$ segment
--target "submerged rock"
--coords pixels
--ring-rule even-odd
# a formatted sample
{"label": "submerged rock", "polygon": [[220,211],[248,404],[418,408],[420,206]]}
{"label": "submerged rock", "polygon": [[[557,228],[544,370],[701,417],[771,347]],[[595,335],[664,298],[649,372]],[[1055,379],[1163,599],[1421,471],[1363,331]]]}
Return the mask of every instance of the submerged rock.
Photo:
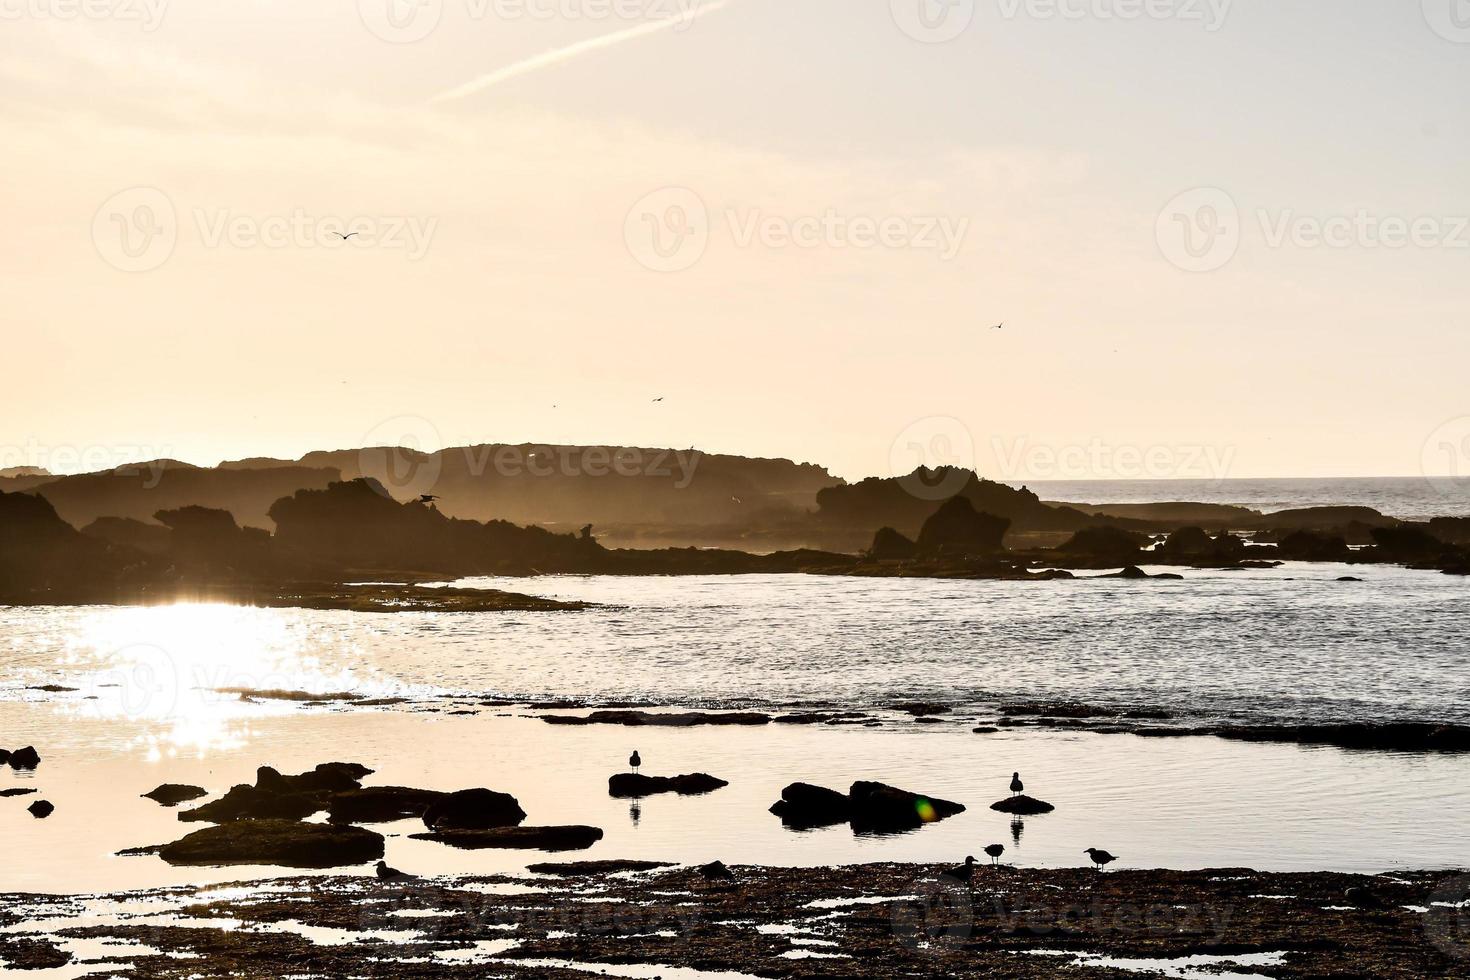
{"label": "submerged rock", "polygon": [[483,788],[476,788],[446,794],[431,803],[422,813],[423,822],[428,829],[435,832],[458,831],[474,831],[517,826],[527,815],[513,796]]}
{"label": "submerged rock", "polygon": [[158,854],[172,865],[213,865],[256,864],[303,868],[324,868],[361,864],[381,858],[384,853],[384,837],[364,828],[284,820],[257,819],[237,821],[199,830],[161,848]]}
{"label": "submerged rock", "polygon": [[1022,794],[1013,797],[1009,797],[991,804],[990,809],[1001,812],[1019,815],[1038,815],[1053,812],[1056,808],[1047,802]]}
{"label": "submerged rock", "polygon": [[33,816],[39,819],[43,819],[48,817],[54,812],[55,808],[53,804],[45,800],[39,800],[32,803],[27,809]]}
{"label": "submerged rock", "polygon": [[411,835],[412,839],[432,841],[463,849],[536,849],[548,851],[580,850],[590,847],[603,837],[604,833],[599,827],[573,826],[533,827],[508,826],[473,830],[453,830]]}
{"label": "submerged rock", "polygon": [[260,767],[257,771],[256,788],[264,791],[281,795],[297,793],[338,793],[361,788],[360,780],[374,771],[354,763],[324,763],[305,773],[287,776],[268,766]]}
{"label": "submerged rock", "polygon": [[724,712],[716,713],[702,712],[658,713],[639,710],[598,710],[584,716],[552,715],[541,716],[542,720],[550,724],[569,725],[613,724],[627,726],[687,727],[703,725],[765,725],[773,719],[767,714],[755,712]]}
{"label": "submerged rock", "polygon": [[34,794],[39,791],[34,788],[7,788],[0,791],[0,798]]}
{"label": "submerged rock", "polygon": [[694,795],[708,793],[728,785],[726,781],[705,773],[686,774],[673,777],[650,776],[639,773],[620,773],[609,777],[609,795],[619,798],[641,797],[663,793],[673,792],[682,795]]}
{"label": "submerged rock", "polygon": [[539,874],[553,875],[561,877],[590,877],[629,872],[647,871],[674,866],[667,862],[611,859],[613,860],[573,862],[547,862],[528,864],[527,870]]}
{"label": "submerged rock", "polygon": [[207,796],[208,792],[201,787],[185,784],[164,783],[148,793],[141,794],[142,798],[150,799],[164,806],[169,807],[175,806],[181,803]]}
{"label": "submerged rock", "polygon": [[328,820],[334,823],[375,823],[422,817],[429,807],[446,796],[445,792],[405,787],[387,786],[357,789],[333,794],[328,805]]}

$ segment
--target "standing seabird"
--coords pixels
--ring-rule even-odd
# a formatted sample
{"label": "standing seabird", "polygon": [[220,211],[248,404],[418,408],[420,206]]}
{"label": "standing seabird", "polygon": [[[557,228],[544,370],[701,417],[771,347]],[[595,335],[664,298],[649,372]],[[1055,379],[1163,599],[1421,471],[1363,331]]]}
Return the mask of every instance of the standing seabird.
{"label": "standing seabird", "polygon": [[636,773],[641,766],[642,761],[639,752],[635,749],[629,759],[629,764],[632,770]]}
{"label": "standing seabird", "polygon": [[1024,786],[1019,776],[1019,772],[1013,772],[1013,777],[1009,788],[1013,795],[1018,795],[1023,792]]}
{"label": "standing seabird", "polygon": [[387,865],[385,861],[379,860],[376,866],[376,872],[378,879],[386,881],[399,881],[412,880],[415,876],[395,869]]}
{"label": "standing seabird", "polygon": [[991,859],[993,865],[998,864],[999,859],[1005,850],[1005,846],[1001,844],[992,844],[985,847],[984,851]]}
{"label": "standing seabird", "polygon": [[1108,864],[1116,860],[1115,856],[1105,850],[1094,848],[1089,848],[1084,851],[1089,854],[1093,862],[1100,871]]}
{"label": "standing seabird", "polygon": [[967,856],[963,865],[951,868],[943,872],[943,876],[968,884],[972,883],[975,868],[976,858],[972,856]]}

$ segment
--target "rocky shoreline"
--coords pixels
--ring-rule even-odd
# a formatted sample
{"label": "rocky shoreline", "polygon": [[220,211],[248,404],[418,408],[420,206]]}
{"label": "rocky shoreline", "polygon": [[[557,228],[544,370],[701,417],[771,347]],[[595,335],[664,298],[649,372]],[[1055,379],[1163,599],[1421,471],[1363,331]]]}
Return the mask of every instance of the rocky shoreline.
{"label": "rocky shoreline", "polygon": [[775,978],[939,976],[1031,978],[1178,975],[1183,967],[1289,980],[1360,977],[1395,980],[1470,976],[1470,925],[1464,908],[1470,877],[1450,870],[1365,876],[1321,872],[1268,874],[1240,868],[1197,871],[980,868],[969,884],[947,877],[941,867],[897,864],[828,868],[732,868],[726,878],[701,869],[603,862],[548,866],[546,875],[386,882],[373,879],[297,877],[262,883],[84,897],[0,895],[0,960],[11,970],[84,964],[84,950],[113,963],[108,974],[176,980],[201,976],[276,977],[297,975],[308,962],[316,975],[409,978],[497,976],[568,979],[594,973],[652,978],[673,967],[717,974]]}

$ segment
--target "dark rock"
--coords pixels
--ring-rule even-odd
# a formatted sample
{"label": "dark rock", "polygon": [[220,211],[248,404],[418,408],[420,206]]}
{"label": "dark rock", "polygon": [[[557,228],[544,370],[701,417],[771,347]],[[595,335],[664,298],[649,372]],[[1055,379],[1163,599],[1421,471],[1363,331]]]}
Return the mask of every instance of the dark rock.
{"label": "dark rock", "polygon": [[927,703],[905,703],[894,706],[894,710],[901,711],[916,717],[922,717],[934,715],[949,714],[952,710],[951,706]]}
{"label": "dark rock", "polygon": [[993,803],[990,808],[997,811],[1018,815],[1038,815],[1052,812],[1055,808],[1053,805],[1023,794],[1004,799]]}
{"label": "dark rock", "polygon": [[1145,535],[1110,526],[1097,526],[1080,529],[1057,550],[1066,553],[1111,560],[1129,561],[1137,557],[1148,540]]}
{"label": "dark rock", "polygon": [[1011,523],[1010,519],[979,512],[970,499],[963,496],[955,496],[947,500],[923,523],[916,543],[918,552],[928,555],[959,556],[986,555],[1004,550],[1002,540]]}
{"label": "dark rock", "polygon": [[159,786],[149,793],[141,794],[143,798],[154,800],[164,806],[171,807],[180,803],[200,798],[208,795],[207,791],[197,786],[182,784],[170,784],[166,783]]}
{"label": "dark rock", "polygon": [[770,807],[770,812],[781,818],[784,824],[797,828],[817,827],[846,822],[852,817],[852,803],[847,795],[825,787],[799,782],[786,786],[782,792],[782,799]]}
{"label": "dark rock", "polygon": [[778,724],[792,724],[799,725],[844,723],[867,719],[869,716],[861,712],[807,712],[784,715],[775,717],[773,721]]}
{"label": "dark rock", "polygon": [[999,728],[991,726],[977,726],[972,729],[972,733],[979,734],[991,734],[999,732]]}
{"label": "dark rock", "polygon": [[48,684],[27,687],[26,689],[50,693],[56,693],[77,692],[77,688],[48,683]]}
{"label": "dark rock", "polygon": [[686,774],[673,777],[650,776],[639,773],[618,773],[609,778],[609,792],[611,796],[621,798],[641,797],[663,793],[672,792],[682,795],[694,795],[708,793],[727,785],[726,781],[705,773]]}
{"label": "dark rock", "polygon": [[765,725],[773,719],[767,714],[752,712],[733,712],[711,713],[704,712],[656,713],[638,710],[599,710],[585,716],[549,715],[541,716],[542,720],[550,724],[571,725],[612,724],[628,726],[686,727],[706,725]]}
{"label": "dark rock", "polygon": [[868,554],[869,558],[880,561],[905,560],[914,558],[917,553],[917,546],[914,542],[892,527],[882,527],[875,535]]}
{"label": "dark rock", "polygon": [[422,819],[428,829],[435,832],[458,831],[475,831],[518,826],[527,816],[513,796],[480,787],[447,794],[432,802],[423,812]]}
{"label": "dark rock", "polygon": [[504,826],[488,829],[466,830],[453,830],[411,835],[412,839],[433,841],[463,849],[503,848],[508,849],[536,849],[548,851],[580,850],[590,847],[604,836],[600,828],[584,826],[523,827],[517,826]]}
{"label": "dark rock", "polygon": [[962,812],[966,809],[963,805],[934,797],[927,797],[880,783],[867,781],[857,781],[852,784],[848,794],[852,804],[852,825],[857,832],[885,832],[915,828]]}
{"label": "dark rock", "polygon": [[178,819],[185,822],[200,821],[224,823],[248,819],[301,820],[323,809],[325,804],[321,797],[311,794],[281,794],[244,784],[232,787],[222,798],[178,814]]}
{"label": "dark rock", "polygon": [[0,791],[0,798],[35,794],[39,791],[34,788],[7,788]]}
{"label": "dark rock", "polygon": [[42,819],[48,817],[54,812],[55,808],[53,804],[45,800],[37,800],[31,804],[27,809],[35,818]]}
{"label": "dark rock", "polygon": [[1299,744],[1327,745],[1352,749],[1426,752],[1470,752],[1470,726],[1415,722],[1393,723],[1355,723],[1290,726],[1224,726],[1201,730],[1200,734],[1212,734],[1225,739],[1262,742],[1291,742]]}
{"label": "dark rock", "polygon": [[384,837],[364,828],[282,820],[256,819],[237,821],[199,830],[161,848],[159,856],[172,865],[217,865],[254,864],[304,868],[323,868],[361,864],[381,858],[384,853]]}
{"label": "dark rock", "polygon": [[1314,561],[1341,561],[1350,557],[1351,553],[1345,539],[1340,536],[1329,536],[1305,530],[1298,530],[1286,535],[1277,543],[1277,550],[1281,557],[1291,560]]}
{"label": "dark rock", "polygon": [[998,710],[1005,716],[1041,716],[1082,719],[1111,716],[1115,713],[1107,709],[1076,702],[1023,702],[1002,705]]}
{"label": "dark rock", "polygon": [[309,793],[337,793],[361,788],[360,780],[374,770],[352,763],[325,763],[317,766],[311,771],[302,774],[286,776],[271,767],[259,767],[255,787],[266,792],[278,794]]}
{"label": "dark rock", "polygon": [[1337,582],[1344,583],[1359,583],[1363,581],[1363,579],[1352,576],[1343,576],[1336,579]]}
{"label": "dark rock", "polygon": [[155,856],[160,853],[164,845],[149,845],[124,849],[117,852],[115,856],[123,857]]}
{"label": "dark rock", "polygon": [[402,787],[386,786],[350,790],[334,794],[328,802],[328,820],[334,823],[376,823],[422,817],[429,806],[443,798],[446,794],[439,791]]}
{"label": "dark rock", "polygon": [[9,750],[0,749],[0,764],[8,764],[11,754]]}
{"label": "dark rock", "polygon": [[13,769],[23,769],[32,770],[37,768],[41,762],[41,758],[34,747],[28,746],[13,751],[9,754],[8,763]]}
{"label": "dark rock", "polygon": [[550,862],[534,863],[527,866],[527,870],[539,874],[553,875],[561,877],[598,877],[611,874],[652,870],[674,866],[666,862],[630,860],[603,860],[601,861],[567,862]]}
{"label": "dark rock", "polygon": [[72,954],[59,948],[50,938],[15,936],[0,936],[0,958],[9,970],[19,971],[60,969],[72,962]]}

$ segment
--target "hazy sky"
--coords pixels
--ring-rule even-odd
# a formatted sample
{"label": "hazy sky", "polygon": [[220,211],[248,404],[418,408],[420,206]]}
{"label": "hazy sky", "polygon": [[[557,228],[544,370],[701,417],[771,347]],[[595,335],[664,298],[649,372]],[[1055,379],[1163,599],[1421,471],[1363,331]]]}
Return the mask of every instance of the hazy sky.
{"label": "hazy sky", "polygon": [[1470,7],[1458,0],[1030,0],[727,0],[691,16],[692,0],[0,0],[0,131],[7,185],[0,277],[7,371],[0,399],[0,460],[65,470],[163,455],[199,462],[395,441],[536,441],[668,445],[819,461],[848,478],[954,458],[998,478],[1375,475],[1470,471]]}

